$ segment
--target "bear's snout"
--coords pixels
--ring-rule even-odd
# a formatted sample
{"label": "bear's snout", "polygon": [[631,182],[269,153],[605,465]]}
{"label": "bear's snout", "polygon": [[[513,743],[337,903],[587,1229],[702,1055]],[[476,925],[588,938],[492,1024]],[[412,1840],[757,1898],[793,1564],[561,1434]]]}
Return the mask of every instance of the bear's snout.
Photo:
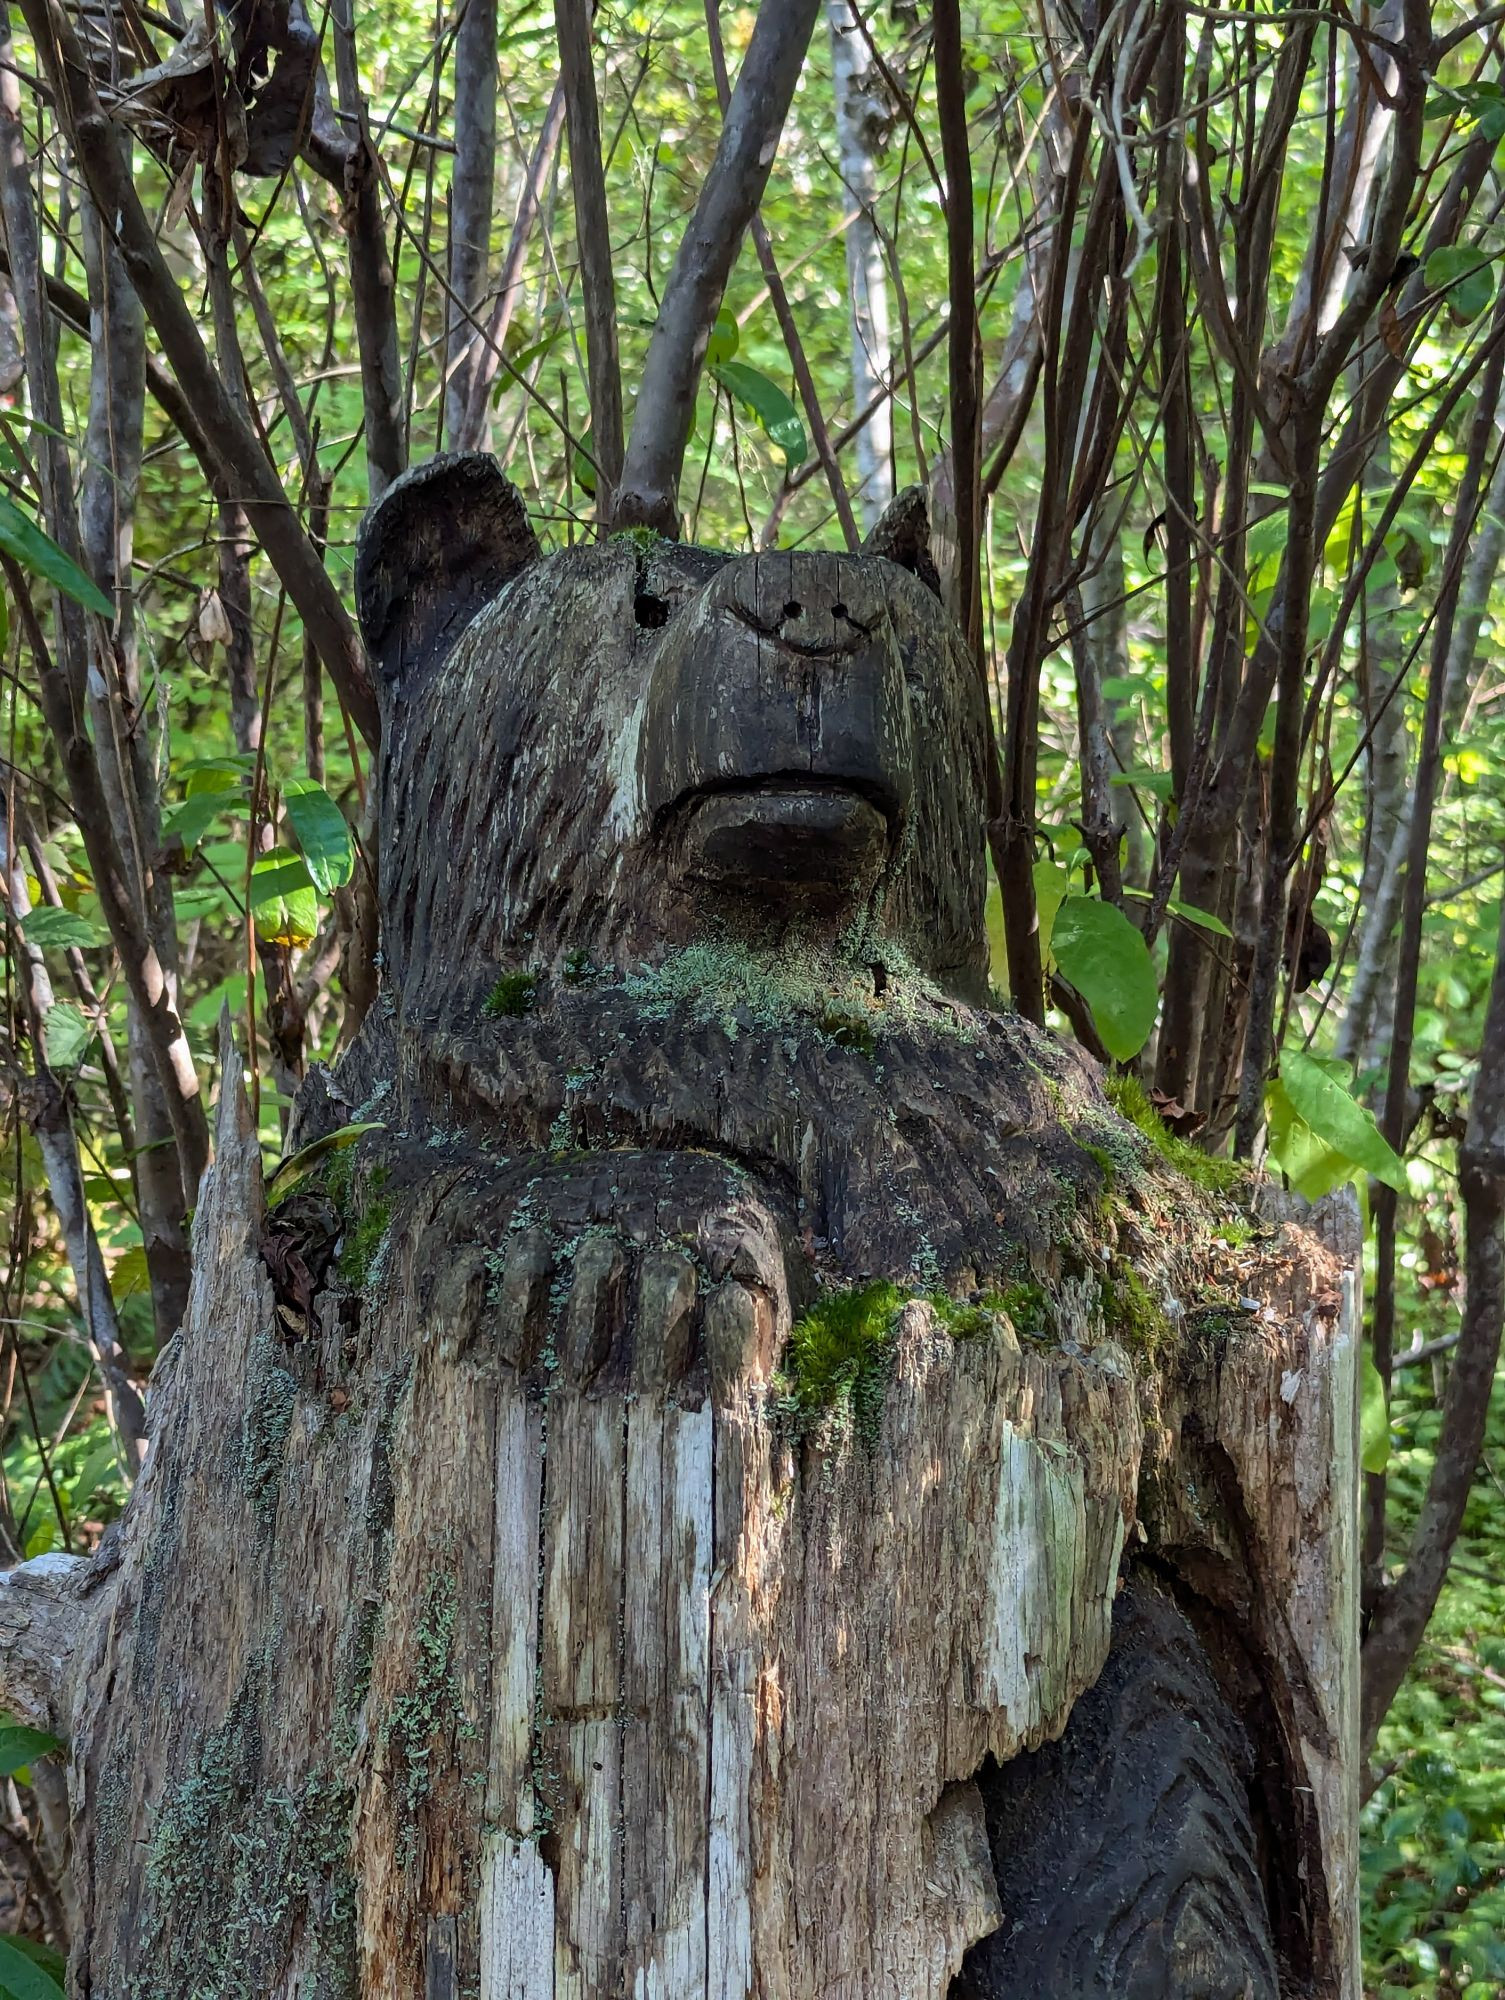
{"label": "bear's snout", "polygon": [[668,838],[681,844],[686,871],[724,887],[771,891],[816,888],[839,896],[866,892],[901,838],[913,794],[913,731],[909,693],[884,589],[883,566],[870,559],[799,553],[750,557],[726,563],[676,615],[654,650],[641,740],[640,773],[651,822]]}

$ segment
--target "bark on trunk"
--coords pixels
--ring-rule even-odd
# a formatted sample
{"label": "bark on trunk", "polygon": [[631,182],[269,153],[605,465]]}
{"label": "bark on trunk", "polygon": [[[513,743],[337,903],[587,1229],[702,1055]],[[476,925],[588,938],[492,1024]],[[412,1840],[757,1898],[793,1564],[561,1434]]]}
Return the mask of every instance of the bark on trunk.
{"label": "bark on trunk", "polygon": [[[120,1533],[91,1565],[24,1564],[0,1591],[10,1706],[69,1731],[81,1910],[70,1976],[79,1995],[451,1996],[945,2000],[945,1995],[1314,1992],[1354,2000],[1355,1252],[1282,1220],[1230,1249],[1214,1207],[1108,1108],[1086,1059],[983,1005],[980,697],[962,642],[920,580],[878,557],[724,558],[618,540],[541,561],[494,470],[453,461],[394,485],[364,540],[357,572],[368,641],[387,679],[382,786],[383,995],[336,1073],[309,1078],[291,1143],[380,1123],[270,1195],[228,1038],[214,1166],[200,1197],[190,1315],[153,1379],[151,1452]],[[502,590],[454,642],[455,613],[482,569]],[[1035,1813],[1054,1844],[1046,1876],[1011,1832]]]}

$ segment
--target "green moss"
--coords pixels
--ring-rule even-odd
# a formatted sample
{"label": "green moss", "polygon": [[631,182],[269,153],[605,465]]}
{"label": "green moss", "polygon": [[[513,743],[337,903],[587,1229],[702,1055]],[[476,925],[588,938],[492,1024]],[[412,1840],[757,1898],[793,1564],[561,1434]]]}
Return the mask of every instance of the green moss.
{"label": "green moss", "polygon": [[562,976],[567,985],[578,986],[588,982],[593,975],[595,968],[588,952],[581,947],[568,952],[564,961]]}
{"label": "green moss", "polygon": [[487,994],[482,1010],[487,1018],[515,1018],[525,1016],[533,1007],[538,985],[538,975],[523,971],[514,971],[500,976]]}
{"label": "green moss", "polygon": [[892,1361],[893,1332],[905,1296],[897,1286],[886,1280],[825,1295],[795,1321],[782,1358],[776,1392],[796,1430],[807,1431],[830,1413],[848,1415],[860,1436],[875,1440]]}
{"label": "green moss", "polygon": [[993,1296],[997,1308],[1007,1316],[1018,1338],[1024,1340],[1040,1341],[1049,1338],[1051,1324],[1047,1296],[1043,1287],[1031,1278],[1018,1278],[1008,1282]]}
{"label": "green moss", "polygon": [[1140,1079],[1130,1074],[1109,1074],[1104,1080],[1104,1089],[1119,1115],[1135,1126],[1150,1142],[1165,1161],[1188,1180],[1210,1192],[1228,1195],[1244,1184],[1248,1172],[1241,1162],[1207,1153],[1171,1132],[1156,1112]]}
{"label": "green moss", "polygon": [[391,1211],[389,1202],[377,1200],[369,1203],[345,1231],[337,1266],[340,1279],[353,1291],[364,1287],[383,1246],[389,1227]]}
{"label": "green moss", "polygon": [[650,552],[664,539],[658,532],[648,526],[636,526],[616,531],[607,539],[614,541],[626,541],[640,551]]}
{"label": "green moss", "polygon": [[817,1022],[818,1030],[837,1046],[848,1048],[868,1057],[874,1056],[877,1049],[877,1038],[871,1019],[861,1010],[832,1003],[822,1010]]}
{"label": "green moss", "polygon": [[1163,1346],[1170,1332],[1169,1316],[1133,1268],[1118,1264],[1102,1281],[1102,1308],[1108,1332],[1128,1346],[1145,1353],[1153,1353]]}
{"label": "green moss", "polygon": [[1079,1139],[1082,1150],[1097,1164],[1103,1175],[1106,1190],[1111,1192],[1117,1182],[1121,1169],[1120,1162],[1108,1148],[1086,1140]]}

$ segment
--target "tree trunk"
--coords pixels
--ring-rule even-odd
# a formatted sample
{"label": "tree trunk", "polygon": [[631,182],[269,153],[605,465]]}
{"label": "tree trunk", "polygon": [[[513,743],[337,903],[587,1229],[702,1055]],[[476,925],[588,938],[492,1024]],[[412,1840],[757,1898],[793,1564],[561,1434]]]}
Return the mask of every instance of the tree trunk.
{"label": "tree trunk", "polygon": [[368,643],[387,680],[382,779],[383,995],[336,1073],[306,1083],[291,1143],[333,1142],[267,1186],[227,1032],[215,1162],[197,1207],[191,1311],[153,1379],[151,1452],[122,1527],[89,1564],[23,1564],[0,1590],[9,1706],[69,1733],[81,1926],[70,1965],[74,1993],[519,2000],[644,1996],[1336,1995],[1355,2000],[1355,1246],[1287,1221],[1240,1228],[1110,1109],[1085,1058],[983,1004],[980,698],[964,645],[921,580],[876,557],[721,557],[623,538],[543,560],[490,461],[453,460],[396,482],[363,537],[357,577]]}

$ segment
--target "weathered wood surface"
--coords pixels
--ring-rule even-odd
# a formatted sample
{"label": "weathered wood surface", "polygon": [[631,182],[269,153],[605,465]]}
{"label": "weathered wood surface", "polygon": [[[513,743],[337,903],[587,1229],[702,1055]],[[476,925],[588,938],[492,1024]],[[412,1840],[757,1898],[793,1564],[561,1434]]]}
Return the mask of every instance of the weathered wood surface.
{"label": "weathered wood surface", "polygon": [[[625,542],[532,564],[444,651],[445,472],[397,491],[368,628],[388,682],[383,778],[383,997],[338,1072],[307,1089],[298,1134],[380,1119],[379,1131],[271,1210],[232,1062],[199,1216],[191,1313],[154,1379],[148,1466],[112,1546],[90,1570],[0,1588],[0,1631],[28,1610],[30,1708],[70,1731],[82,1908],[71,1979],[89,2000],[305,1999],[945,2000],[972,1946],[1020,1925],[988,1773],[1059,1738],[1083,1779],[1062,1855],[1104,1791],[1134,1798],[1133,1739],[1073,1750],[1072,1711],[1103,1672],[1125,1552],[1155,1564],[1202,1651],[1177,1686],[1228,1747],[1193,1808],[1209,1909],[1236,1909],[1214,1962],[1254,1991],[1358,1998],[1351,1967],[1351,1487],[1352,1352],[1338,1260],[1295,1228],[1233,1251],[1200,1198],[1106,1104],[1084,1059],[982,1003],[979,725],[965,663],[921,582],[890,564],[851,558],[735,562]],[[855,1404],[796,1410],[787,1377],[790,1328],[812,1304],[880,1278],[897,1287],[892,1337]],[[504,496],[493,495],[461,582],[520,546]],[[424,590],[404,602],[401,547],[428,534]],[[1054,1885],[1062,1925],[1089,1907],[1064,1861]],[[1120,1679],[1155,1694],[1154,1647],[1139,1647]],[[1206,1955],[1155,1991],[1194,1995]],[[1092,1993],[1062,1953],[1054,1994]],[[1157,1921],[1142,1890],[1124,1923]]]}

